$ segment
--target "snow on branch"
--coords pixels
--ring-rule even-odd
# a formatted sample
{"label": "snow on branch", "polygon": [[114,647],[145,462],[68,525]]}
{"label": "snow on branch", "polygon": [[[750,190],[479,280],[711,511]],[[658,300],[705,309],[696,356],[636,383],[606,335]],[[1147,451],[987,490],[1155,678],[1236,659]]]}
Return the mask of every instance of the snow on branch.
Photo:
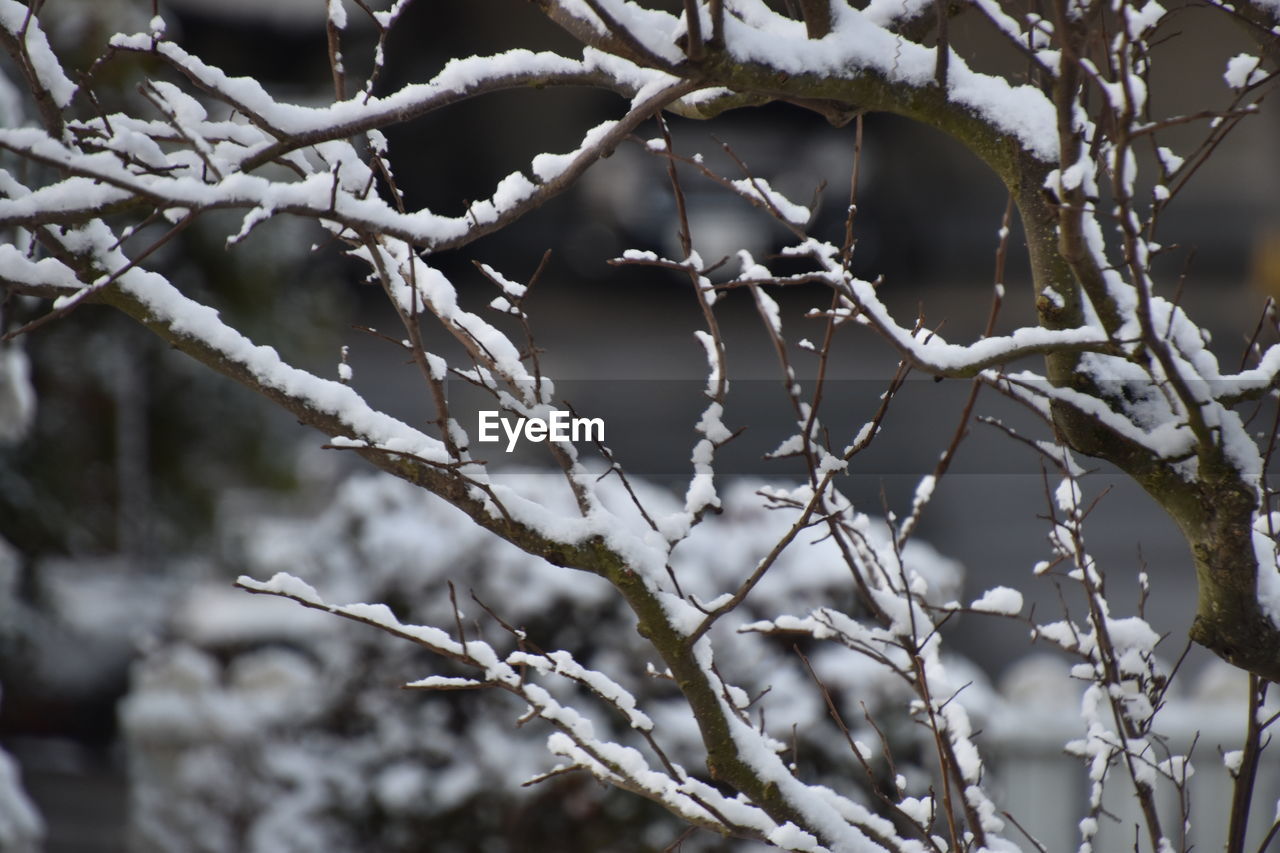
{"label": "snow on branch", "polygon": [[[437,251],[455,248],[501,228],[563,191],[583,172],[665,104],[695,87],[681,82],[640,98],[626,117],[589,135],[579,149],[554,161],[542,160],[538,183],[516,171],[500,182],[489,200],[472,204],[462,217],[446,217],[424,210],[405,214],[368,192],[368,179],[353,184],[350,175],[321,171],[288,183],[242,173],[212,183],[180,173],[175,177],[132,170],[111,153],[85,153],[33,129],[0,129],[0,147],[99,184],[88,198],[70,202],[66,188],[51,189],[41,197],[45,211],[52,200],[62,219],[74,221],[106,213],[115,204],[142,198],[160,207],[201,210],[244,208],[299,215],[337,223],[356,232],[380,233]],[[0,224],[18,224],[31,215],[31,206],[21,201],[0,200]]]}
{"label": "snow on branch", "polygon": [[845,312],[879,331],[917,368],[938,376],[971,377],[990,367],[1008,363],[1029,355],[1062,352],[1110,351],[1113,347],[1105,331],[1093,326],[1057,330],[1036,326],[1023,327],[1007,336],[990,336],[966,345],[950,344],[934,332],[918,332],[897,323],[877,295],[873,284],[856,278],[847,272],[839,260],[839,250],[835,246],[811,238],[802,244],[784,249],[783,255],[808,257],[818,262],[820,274],[839,292],[846,296],[850,307]]}
{"label": "snow on branch", "polygon": [[[304,606],[365,624],[420,646],[433,653],[479,671],[477,678],[465,679],[430,676],[408,683],[410,689],[445,690],[484,687],[499,688],[520,697],[529,705],[526,717],[538,717],[558,730],[548,738],[547,750],[606,782],[650,798],[691,823],[718,832],[765,839],[788,831],[775,825],[761,810],[726,797],[713,787],[697,782],[670,764],[668,772],[654,770],[639,750],[595,737],[591,722],[571,707],[562,704],[545,689],[529,680],[523,669],[560,675],[583,684],[630,721],[631,726],[645,732],[652,730],[652,721],[636,707],[635,698],[605,675],[582,667],[565,651],[539,655],[516,651],[504,657],[486,641],[453,637],[441,628],[404,624],[383,604],[336,605],[325,602],[313,587],[293,576],[280,572],[265,582],[241,575],[235,585],[249,592],[285,597]],[[798,849],[820,850],[813,845]],[[552,772],[567,770],[563,765]]]}
{"label": "snow on branch", "polygon": [[364,94],[320,108],[277,101],[253,78],[232,78],[170,41],[157,42],[148,34],[114,38],[112,45],[116,50],[154,53],[165,59],[201,88],[243,113],[274,138],[244,153],[242,167],[248,171],[289,151],[331,140],[347,138],[395,124],[401,124],[474,97],[509,89],[545,86],[590,86],[613,89],[632,97],[650,85],[669,86],[678,81],[664,73],[646,70],[599,52],[587,50],[579,61],[553,53],[517,49],[493,56],[452,59],[431,81],[404,86],[381,98]]}
{"label": "snow on branch", "polygon": [[[725,38],[727,49],[736,61],[760,65],[793,76],[809,75],[832,81],[870,73],[891,84],[920,89],[934,84],[937,65],[936,50],[906,40],[874,22],[870,16],[843,3],[835,4],[831,34],[816,41],[809,38],[803,23],[781,16],[758,1],[736,4],[743,17],[730,16],[726,18]],[[1013,86],[1000,77],[972,71],[958,55],[950,58],[946,95],[952,102],[975,113],[995,128],[1018,139],[1025,149],[1045,163],[1058,160],[1057,122],[1052,103],[1037,89],[1029,85]]]}
{"label": "snow on branch", "polygon": [[0,42],[20,68],[47,128],[52,132],[60,132],[63,126],[62,111],[68,107],[76,91],[75,86],[67,76],[53,50],[33,8],[12,0],[1,0],[0,5]]}

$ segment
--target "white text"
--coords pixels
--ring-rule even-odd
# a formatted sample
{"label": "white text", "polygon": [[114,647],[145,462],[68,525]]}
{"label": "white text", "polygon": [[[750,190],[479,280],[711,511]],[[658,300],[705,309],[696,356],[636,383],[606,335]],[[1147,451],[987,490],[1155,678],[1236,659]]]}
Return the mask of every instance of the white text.
{"label": "white text", "polygon": [[504,417],[497,410],[481,410],[478,414],[478,441],[484,443],[498,442],[502,439],[498,432],[499,424],[507,439],[506,453],[512,452],[518,440],[523,436],[524,440],[532,442],[604,441],[604,422],[602,418],[571,417],[569,412],[552,409],[548,419],[519,417],[514,420]]}

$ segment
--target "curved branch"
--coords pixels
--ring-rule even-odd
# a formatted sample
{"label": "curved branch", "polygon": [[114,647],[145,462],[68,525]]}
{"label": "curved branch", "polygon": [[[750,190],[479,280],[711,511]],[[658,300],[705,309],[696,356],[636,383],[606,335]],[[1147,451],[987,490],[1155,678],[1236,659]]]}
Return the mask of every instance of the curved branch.
{"label": "curved branch", "polygon": [[162,58],[207,93],[229,104],[278,140],[248,153],[240,168],[249,172],[286,154],[322,142],[347,138],[421,117],[432,112],[482,95],[515,89],[554,86],[584,86],[609,89],[631,97],[641,88],[640,78],[662,79],[662,73],[637,69],[631,80],[620,78],[589,59],[575,60],[552,53],[517,50],[497,55],[453,60],[429,82],[405,86],[383,98],[356,97],[319,108],[277,102],[255,80],[232,78],[171,42],[154,42],[150,38],[136,37],[114,41],[115,50],[144,53]]}
{"label": "curved branch", "polygon": [[[518,172],[499,185],[492,201],[473,207],[464,217],[444,217],[425,211],[403,214],[378,197],[359,198],[344,192],[332,192],[333,178],[327,173],[317,173],[300,182],[285,185],[247,174],[213,185],[190,179],[138,175],[123,166],[113,156],[85,155],[33,129],[0,130],[0,148],[103,184],[81,195],[78,203],[59,204],[60,222],[78,222],[96,216],[133,197],[145,199],[162,208],[210,209],[261,209],[334,222],[358,232],[379,232],[434,251],[458,248],[505,227],[568,188],[592,164],[609,153],[637,127],[665,105],[696,88],[693,82],[680,81],[643,98],[620,120],[593,133],[579,150],[568,156],[562,168],[550,170],[542,182],[536,184]],[[23,223],[33,212],[25,200],[0,200],[0,224]]]}

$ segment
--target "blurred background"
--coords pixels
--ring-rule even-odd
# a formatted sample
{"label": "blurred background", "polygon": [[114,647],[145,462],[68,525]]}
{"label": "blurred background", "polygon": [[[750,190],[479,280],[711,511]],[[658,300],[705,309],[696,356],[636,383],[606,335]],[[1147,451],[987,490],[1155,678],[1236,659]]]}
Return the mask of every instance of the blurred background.
{"label": "blurred background", "polygon": [[[540,769],[541,738],[526,753],[486,752],[513,735],[468,732],[476,701],[399,693],[398,684],[439,668],[376,637],[230,591],[231,578],[283,569],[327,581],[332,599],[385,600],[419,619],[437,618],[448,580],[491,591],[559,646],[604,657],[634,654],[624,638],[592,648],[621,615],[599,592],[555,581],[428,499],[364,475],[285,416],[105,311],[84,309],[25,338],[0,395],[12,407],[0,448],[0,741],[17,765],[0,762],[0,784],[18,772],[39,817],[10,815],[13,827],[39,820],[49,853],[137,850],[662,850],[680,831],[644,805],[572,779],[525,794],[497,795]],[[498,294],[471,265],[474,258],[524,282],[549,248],[553,255],[527,306],[546,369],[578,411],[605,418],[614,455],[661,500],[684,488],[704,373],[698,306],[685,281],[657,270],[608,266],[627,247],[680,255],[665,162],[629,144],[589,172],[576,188],[507,230],[460,253],[433,258],[476,309]],[[223,245],[239,219],[210,217],[153,256],[157,268],[294,363],[334,377],[345,345],[357,388],[373,403],[414,424],[431,416],[431,405],[399,352],[359,327],[396,331],[379,291],[305,223],[277,219],[230,252]],[[976,338],[987,319],[1004,191],[979,163],[940,135],[888,116],[867,116],[858,195],[856,266],[902,319],[919,314],[954,342]],[[1245,120],[1203,167],[1161,224],[1170,252],[1161,286],[1212,332],[1219,357],[1235,366],[1269,296],[1280,291],[1280,112]],[[922,557],[963,598],[998,584],[1017,586],[1046,614],[1060,607],[1053,583],[1031,580],[1032,565],[1047,557],[1045,483],[1035,456],[994,429],[975,424],[921,524]],[[412,204],[455,214],[537,153],[573,150],[585,129],[621,113],[622,101],[604,92],[504,92],[387,131],[398,182]],[[853,160],[853,133],[796,108],[761,107],[705,124],[671,119],[675,148],[737,178],[720,142],[780,191],[815,206],[814,233],[839,242]],[[160,5],[172,37],[205,60],[304,103],[331,98],[322,0],[181,0]],[[1091,496],[1104,496],[1086,531],[1119,612],[1136,606],[1140,569],[1153,579],[1147,614],[1176,660],[1195,604],[1190,561],[1174,525],[1125,477],[1101,467],[1085,480]],[[567,39],[529,4],[512,0],[427,0],[411,5],[388,44],[380,91],[432,77],[450,58],[517,47],[571,50]],[[968,384],[911,380],[890,411],[883,433],[840,486],[871,515],[908,512],[915,486],[950,442]],[[786,462],[761,458],[792,432],[775,356],[745,293],[720,304],[734,386],[724,423],[750,429],[725,451],[720,470],[729,482],[794,477]],[[1226,105],[1225,60],[1250,46],[1230,24],[1204,10],[1179,9],[1156,58],[1155,112]],[[974,667],[975,710],[999,729],[996,695],[1036,697],[1037,675],[1061,663],[1039,658],[1023,623],[956,620],[946,638]],[[846,441],[869,418],[896,365],[891,351],[863,329],[838,338],[823,422]],[[689,174],[685,184],[696,249],[710,261],[745,247],[760,259],[783,246],[788,234],[742,202]],[[152,10],[129,0],[61,0],[43,14],[55,46],[72,67],[87,68],[111,32],[144,30]],[[1000,330],[1031,321],[1030,284],[1015,231]],[[951,37],[981,68],[1017,67],[979,23],[960,16]],[[827,304],[821,291],[797,289],[778,295],[792,340],[822,334],[803,312]],[[343,55],[355,80],[367,72],[375,35],[352,6]],[[1208,697],[1236,692],[1194,650],[1185,666]],[[984,394],[977,411],[1043,437],[1041,429],[995,395]],[[544,585],[546,600],[511,604],[506,569]],[[716,521],[718,537],[741,538],[764,523],[746,510]],[[1185,155],[1204,130],[1188,125],[1161,141]],[[36,397],[31,425],[12,415],[27,382]],[[126,99],[139,68],[109,66]],[[511,460],[529,483],[541,483],[532,454]],[[822,709],[795,711],[822,743]],[[801,591],[836,595],[837,581],[819,579]],[[817,360],[795,351],[797,370],[811,378]],[[16,304],[3,317],[12,326],[32,317]]]}

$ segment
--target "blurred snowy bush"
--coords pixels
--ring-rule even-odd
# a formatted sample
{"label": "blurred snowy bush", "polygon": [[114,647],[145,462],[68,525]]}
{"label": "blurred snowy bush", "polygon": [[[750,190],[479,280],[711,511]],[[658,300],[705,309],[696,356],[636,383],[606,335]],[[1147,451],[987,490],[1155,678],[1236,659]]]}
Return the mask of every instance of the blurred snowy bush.
{"label": "blurred snowy bush", "polygon": [[[461,675],[450,663],[365,625],[349,624],[277,599],[246,596],[219,584],[198,585],[175,611],[168,640],[155,646],[136,667],[132,690],[121,711],[131,762],[136,850],[168,853],[289,853],[289,851],[660,850],[682,833],[671,817],[639,799],[594,785],[583,773],[554,777],[538,785],[519,787],[554,766],[542,737],[516,727],[524,708],[509,698],[481,691],[415,693],[400,688],[428,674]],[[508,650],[522,641],[529,651],[569,650],[584,667],[608,672],[645,705],[674,761],[697,767],[701,741],[688,707],[636,632],[632,616],[599,578],[554,567],[490,535],[442,500],[388,475],[356,475],[340,486],[318,518],[249,514],[234,520],[221,532],[233,569],[260,577],[287,570],[323,590],[332,601],[384,601],[407,623],[456,625],[451,595],[465,615],[458,630]],[[868,713],[895,744],[896,773],[913,776],[912,756],[925,730],[908,721],[909,688],[886,670],[847,650],[749,633],[732,638],[737,654],[719,659],[726,676],[756,698],[751,713],[797,738],[788,757],[816,773],[858,777],[820,695],[793,661],[801,649],[832,694],[854,734],[870,744],[880,742],[864,721]],[[692,594],[730,587],[744,566],[754,565],[793,521],[789,512],[764,510],[755,484],[741,482],[724,492],[725,512],[708,520],[676,552],[675,568]],[[852,611],[848,572],[829,538],[787,551],[737,614],[740,625],[769,615],[843,601]],[[962,567],[912,540],[903,555],[941,602],[958,598]],[[531,473],[510,476],[509,484],[523,493],[557,495],[558,475]],[[592,717],[598,736],[635,745],[639,740],[616,715],[598,713]],[[566,680],[541,682],[561,699],[590,714],[592,701]],[[956,661],[955,674],[980,680],[958,699],[980,714],[987,700],[981,678]],[[633,483],[646,505],[662,511],[679,505],[673,496]],[[632,504],[620,484],[602,491],[621,513]],[[722,843],[705,833],[701,845]],[[733,632],[728,620],[714,630]]]}
{"label": "blurred snowy bush", "polygon": [[[23,789],[17,764],[4,750],[0,748],[0,851],[7,853],[29,853],[40,849],[39,842],[44,834],[43,821]],[[18,611],[15,596],[18,574],[17,554],[4,539],[0,537],[0,644],[11,642]],[[0,702],[3,702],[3,690],[0,688]]]}
{"label": "blurred snowy bush", "polygon": [[0,749],[0,849],[10,853],[33,853],[41,849],[40,842],[44,834],[43,821],[23,789],[16,764],[6,752]]}

